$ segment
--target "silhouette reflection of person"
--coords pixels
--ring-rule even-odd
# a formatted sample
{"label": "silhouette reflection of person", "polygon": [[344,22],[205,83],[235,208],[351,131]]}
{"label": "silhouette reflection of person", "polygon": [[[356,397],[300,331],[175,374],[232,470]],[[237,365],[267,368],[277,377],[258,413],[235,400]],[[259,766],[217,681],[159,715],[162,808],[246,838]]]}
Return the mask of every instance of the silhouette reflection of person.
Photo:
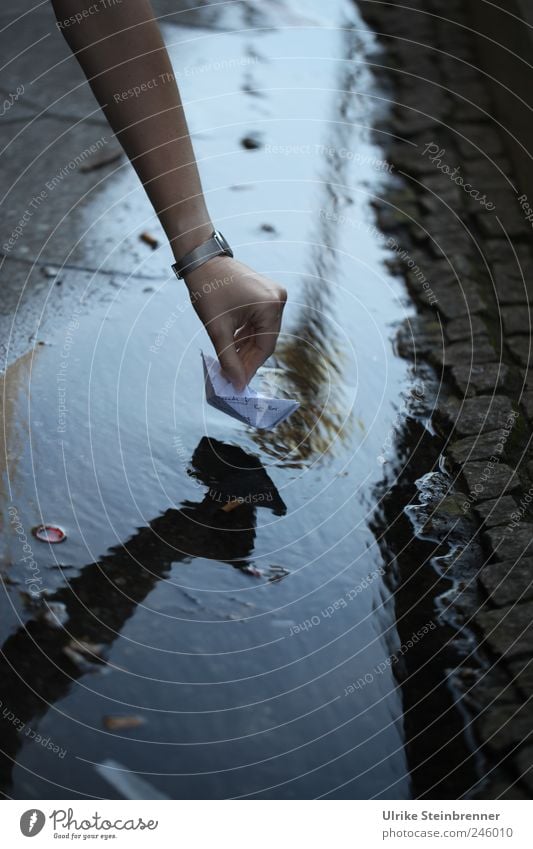
{"label": "silhouette reflection of person", "polygon": [[[114,547],[97,562],[90,564],[47,599],[35,617],[6,640],[0,654],[0,789],[8,794],[15,760],[24,739],[21,729],[38,720],[51,704],[64,697],[76,680],[102,662],[122,628],[159,580],[167,577],[173,564],[199,558],[215,559],[247,572],[250,567],[249,557],[254,548],[256,509],[264,506],[280,516],[287,510],[274,484],[257,458],[238,448],[204,436],[193,454],[190,473],[207,491],[200,502],[185,501],[180,509],[170,509],[154,519],[124,544]],[[54,622],[46,605],[53,610],[62,610],[61,621]]]}

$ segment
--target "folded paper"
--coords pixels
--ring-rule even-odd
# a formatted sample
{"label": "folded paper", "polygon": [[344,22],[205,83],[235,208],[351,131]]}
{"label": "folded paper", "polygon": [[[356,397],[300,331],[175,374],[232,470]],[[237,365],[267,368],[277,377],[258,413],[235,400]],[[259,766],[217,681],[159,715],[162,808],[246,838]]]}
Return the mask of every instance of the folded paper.
{"label": "folded paper", "polygon": [[272,429],[283,421],[299,407],[299,402],[289,399],[270,397],[257,391],[250,386],[239,392],[234,388],[233,384],[223,376],[218,360],[202,353],[205,381],[206,399],[208,404],[246,424],[259,429]]}

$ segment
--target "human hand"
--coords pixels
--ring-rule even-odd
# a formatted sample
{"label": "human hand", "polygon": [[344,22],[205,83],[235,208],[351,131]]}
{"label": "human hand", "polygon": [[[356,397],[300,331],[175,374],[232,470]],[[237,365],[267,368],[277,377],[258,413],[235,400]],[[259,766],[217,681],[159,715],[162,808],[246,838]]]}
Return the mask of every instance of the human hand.
{"label": "human hand", "polygon": [[257,370],[274,351],[280,329],[283,310],[287,299],[286,289],[229,256],[219,256],[211,259],[194,271],[185,275],[185,281],[195,310],[204,325],[217,353],[222,369],[237,390],[242,390],[250,381]]}

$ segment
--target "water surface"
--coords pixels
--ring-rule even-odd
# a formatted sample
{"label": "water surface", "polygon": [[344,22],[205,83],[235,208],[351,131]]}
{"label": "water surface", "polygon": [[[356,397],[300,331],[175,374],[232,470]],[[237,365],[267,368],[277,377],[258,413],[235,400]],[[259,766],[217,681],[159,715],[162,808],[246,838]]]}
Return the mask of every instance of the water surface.
{"label": "water surface", "polygon": [[[381,106],[378,91],[365,64],[375,45],[352,3],[337,0],[327,8],[294,5],[291,24],[273,29],[229,31],[168,26],[165,31],[185,100],[212,216],[242,259],[287,286],[290,302],[271,375],[278,389],[300,399],[302,409],[274,432],[255,432],[205,405],[199,352],[210,345],[181,287],[168,271],[171,259],[166,246],[154,252],[137,239],[143,228],[161,234],[131,168],[122,163],[72,216],[73,242],[56,260],[95,269],[69,313],[41,332],[41,344],[8,373],[5,414],[9,458],[4,474],[6,585],[3,601],[4,701],[23,723],[66,753],[61,756],[10,724],[1,774],[4,791],[15,798],[123,797],[121,777],[133,772],[145,782],[142,793],[171,797],[410,798],[403,742],[401,700],[388,659],[399,643],[384,562],[368,524],[396,416],[408,383],[407,365],[393,356],[391,338],[405,311],[400,283],[386,274],[384,243],[372,226],[371,201],[389,175],[368,134]],[[68,540],[54,548],[29,537],[45,590],[35,603],[23,589],[28,572],[8,509],[11,505],[26,532],[41,521],[61,524]],[[111,730],[108,716],[139,716],[135,727]],[[366,675],[372,683],[353,688]],[[251,136],[259,147],[242,145]]]}

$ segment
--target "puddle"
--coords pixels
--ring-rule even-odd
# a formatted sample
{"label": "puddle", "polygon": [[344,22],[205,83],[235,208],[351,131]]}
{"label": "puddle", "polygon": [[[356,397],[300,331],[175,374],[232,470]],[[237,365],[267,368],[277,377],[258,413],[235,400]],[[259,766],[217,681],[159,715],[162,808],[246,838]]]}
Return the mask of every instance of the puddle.
{"label": "puddle", "polygon": [[[368,142],[379,101],[364,61],[374,43],[352,4],[338,0],[328,7],[329,27],[315,21],[258,33],[169,28],[165,30],[176,64],[213,217],[242,260],[274,277],[290,291],[284,331],[272,366],[286,395],[302,401],[300,410],[273,432],[254,432],[205,404],[200,353],[207,339],[182,289],[169,272],[171,259],[167,248],[153,249],[138,240],[140,231],[161,235],[131,171],[121,166],[73,217],[73,245],[62,243],[62,261],[124,271],[89,308],[83,303],[54,323],[47,315],[39,336],[46,344],[13,365],[6,378],[5,430],[9,461],[1,479],[4,502],[3,702],[16,717],[5,724],[1,784],[12,798],[121,797],[127,786],[150,787],[155,797],[411,798],[400,693],[388,658],[400,647],[392,596],[384,581],[385,563],[370,526],[376,485],[383,479],[383,456],[409,376],[407,364],[393,355],[393,329],[405,315],[403,288],[386,270],[384,243],[372,226],[371,200],[388,177],[378,149]],[[67,535],[61,545],[46,545],[31,537],[32,526],[59,525]],[[17,527],[25,529],[41,583],[31,583]],[[142,717],[113,732],[104,723],[109,715]],[[213,67],[213,55],[228,59],[222,68]],[[52,745],[37,744],[28,729]]]}

